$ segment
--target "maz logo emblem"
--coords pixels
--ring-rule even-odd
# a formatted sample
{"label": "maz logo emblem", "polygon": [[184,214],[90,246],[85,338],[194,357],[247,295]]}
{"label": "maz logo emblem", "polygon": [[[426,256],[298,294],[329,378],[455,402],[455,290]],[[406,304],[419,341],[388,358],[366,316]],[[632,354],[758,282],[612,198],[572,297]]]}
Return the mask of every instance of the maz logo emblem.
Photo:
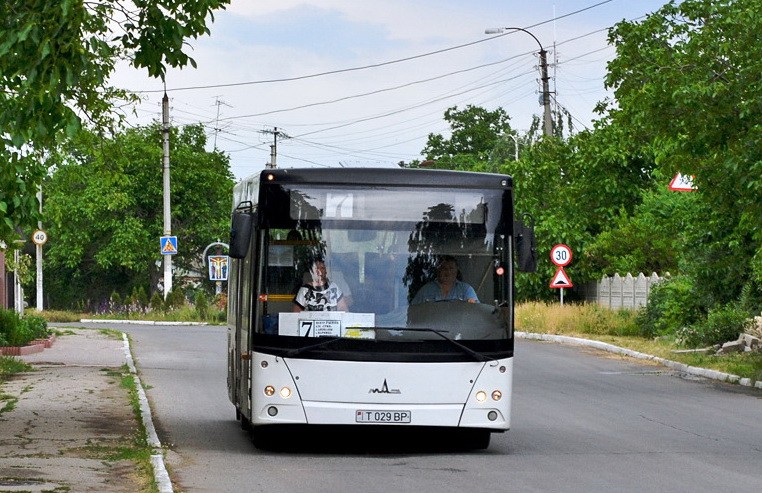
{"label": "maz logo emblem", "polygon": [[396,394],[401,394],[401,393],[400,389],[389,389],[386,378],[384,381],[380,389],[378,388],[371,388],[368,393],[375,393]]}

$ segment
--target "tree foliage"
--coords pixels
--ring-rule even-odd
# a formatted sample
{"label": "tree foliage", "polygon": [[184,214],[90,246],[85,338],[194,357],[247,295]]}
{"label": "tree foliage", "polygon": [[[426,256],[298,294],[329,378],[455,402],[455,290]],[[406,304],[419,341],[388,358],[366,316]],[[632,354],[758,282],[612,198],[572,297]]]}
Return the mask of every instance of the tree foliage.
{"label": "tree foliage", "polygon": [[752,271],[757,282],[762,280],[762,111],[759,95],[762,85],[762,60],[758,55],[759,33],[762,28],[762,2],[727,0],[686,0],[679,4],[671,2],[641,22],[621,22],[610,32],[610,41],[616,46],[617,56],[609,65],[607,84],[613,89],[619,107],[610,111],[611,123],[635,140],[648,142],[664,175],[672,176],[679,171],[693,177],[706,215],[692,218],[701,225],[693,239],[690,270],[717,295],[727,288],[732,288],[725,296],[737,296],[740,283],[749,282]]}
{"label": "tree foliage", "polygon": [[[90,132],[83,132],[65,146],[54,158],[59,163],[45,184],[45,213],[51,240],[46,248],[48,292],[54,305],[70,303],[69,294],[80,299],[100,300],[108,297],[111,292],[120,292],[126,296],[135,285],[155,288],[160,275],[159,237],[163,234],[163,195],[161,131],[158,125],[127,130],[108,141]],[[172,234],[178,237],[178,252],[172,264],[184,269],[198,268],[201,254],[207,245],[227,236],[233,180],[229,167],[229,158],[218,152],[206,152],[204,128],[196,124],[170,134]]]}
{"label": "tree foliage", "polygon": [[504,148],[500,141],[505,142],[503,135],[513,134],[509,122],[510,118],[502,108],[491,111],[476,106],[468,105],[464,110],[458,110],[457,106],[449,108],[444,112],[444,120],[449,123],[451,129],[449,137],[439,134],[429,134],[426,146],[422,152],[426,159],[437,161],[438,165],[449,169],[472,169],[482,163],[494,161],[492,154],[496,149]]}
{"label": "tree foliage", "polygon": [[594,132],[582,132],[564,140],[555,137],[544,138],[525,150],[518,161],[506,160],[499,170],[514,177],[516,210],[518,214],[530,214],[534,220],[540,266],[537,274],[518,276],[518,297],[523,298],[547,298],[555,294],[546,287],[556,268],[549,262],[549,253],[553,245],[564,242],[574,250],[574,265],[569,270],[575,284],[599,277],[601,270],[600,260],[588,254],[587,248],[620,217],[634,210],[641,200],[641,192],[652,180],[650,170],[652,166],[648,156],[633,148],[619,148],[618,142],[619,135],[607,128],[599,128]]}
{"label": "tree foliage", "polygon": [[44,158],[64,136],[73,137],[84,122],[95,127],[107,127],[114,122],[113,110],[115,103],[132,97],[125,91],[114,87],[108,81],[118,62],[125,61],[138,68],[145,68],[151,77],[163,77],[167,68],[196,64],[185,52],[187,40],[210,33],[206,25],[214,10],[223,8],[230,0],[30,0],[6,0],[0,3],[0,164],[0,239],[8,241],[16,235],[17,228],[30,225],[36,218],[37,205],[34,195],[46,169]]}
{"label": "tree foliage", "polygon": [[[547,259],[550,248],[557,242],[572,246],[575,261],[567,269],[576,284],[610,273],[669,271],[680,278],[679,289],[664,289],[661,306],[682,306],[682,296],[689,292],[693,309],[654,315],[673,333],[697,321],[683,314],[706,319],[707,314],[744,311],[748,314],[762,310],[762,186],[762,105],[759,100],[762,62],[758,55],[759,34],[762,30],[762,3],[734,0],[685,0],[670,3],[640,21],[618,23],[610,32],[610,41],[616,48],[616,58],[610,63],[606,84],[614,90],[615,102],[599,103],[601,118],[591,130],[564,137],[563,131],[535,140],[536,126],[518,140],[525,144],[518,160],[502,150],[499,125],[487,125],[481,115],[508,117],[501,109],[493,112],[470,107],[465,112],[448,111],[444,118],[452,125],[452,139],[431,135],[423,155],[441,159],[438,165],[461,169],[500,171],[514,176],[516,213],[533,215],[541,265],[536,275],[517,275],[517,298],[546,298],[554,294],[546,287],[554,268]],[[693,176],[698,192],[677,193],[666,190],[670,180],[678,172]]]}

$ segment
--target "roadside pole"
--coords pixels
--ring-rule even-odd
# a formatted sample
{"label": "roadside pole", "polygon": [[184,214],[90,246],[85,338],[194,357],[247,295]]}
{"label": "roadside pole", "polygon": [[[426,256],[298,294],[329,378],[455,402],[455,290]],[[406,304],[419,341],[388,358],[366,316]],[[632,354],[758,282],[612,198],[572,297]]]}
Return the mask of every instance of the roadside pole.
{"label": "roadside pole", "polygon": [[[169,140],[170,127],[169,116],[169,100],[165,91],[162,101],[162,109],[163,125],[162,129],[163,137],[163,231],[164,237],[171,237],[170,187],[170,173]],[[172,274],[172,254],[163,255],[164,261],[164,299],[166,300],[169,293],[173,289]]]}
{"label": "roadside pole", "polygon": [[[42,312],[43,310],[43,253],[42,248],[47,238],[45,233],[42,228],[42,223],[41,219],[38,223],[38,229],[35,233],[33,238],[36,248],[36,305],[37,311]],[[42,213],[42,184],[40,184],[37,194],[40,216]]]}
{"label": "roadside pole", "polygon": [[564,306],[564,288],[569,288],[573,287],[570,277],[565,272],[564,267],[570,264],[572,260],[572,252],[571,248],[564,244],[557,244],[551,249],[550,256],[552,262],[557,268],[556,272],[550,282],[549,287],[553,289],[560,289],[560,305]]}

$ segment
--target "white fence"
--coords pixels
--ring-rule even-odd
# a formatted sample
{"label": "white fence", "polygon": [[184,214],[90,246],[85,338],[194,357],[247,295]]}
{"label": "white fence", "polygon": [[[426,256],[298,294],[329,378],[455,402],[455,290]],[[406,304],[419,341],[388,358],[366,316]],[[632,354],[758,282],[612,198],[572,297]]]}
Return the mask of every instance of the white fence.
{"label": "white fence", "polygon": [[598,281],[586,283],[579,291],[587,302],[596,302],[601,305],[611,308],[633,308],[640,307],[646,304],[652,286],[670,275],[660,276],[654,273],[647,277],[641,272],[636,278],[629,273],[623,277],[616,273],[613,277],[605,276]]}

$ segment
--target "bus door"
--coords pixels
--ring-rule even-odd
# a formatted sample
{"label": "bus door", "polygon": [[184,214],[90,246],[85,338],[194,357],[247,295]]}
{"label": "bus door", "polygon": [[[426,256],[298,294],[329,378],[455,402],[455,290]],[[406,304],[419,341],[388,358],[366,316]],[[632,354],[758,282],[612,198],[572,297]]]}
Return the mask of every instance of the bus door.
{"label": "bus door", "polygon": [[243,416],[251,416],[250,371],[250,359],[251,355],[250,338],[252,328],[252,298],[256,295],[254,282],[253,269],[255,262],[256,249],[251,248],[249,254],[240,262],[242,273],[240,278],[239,291],[241,295],[239,302],[239,311],[236,342],[238,350],[238,358],[236,371],[238,387],[237,391],[240,410]]}

